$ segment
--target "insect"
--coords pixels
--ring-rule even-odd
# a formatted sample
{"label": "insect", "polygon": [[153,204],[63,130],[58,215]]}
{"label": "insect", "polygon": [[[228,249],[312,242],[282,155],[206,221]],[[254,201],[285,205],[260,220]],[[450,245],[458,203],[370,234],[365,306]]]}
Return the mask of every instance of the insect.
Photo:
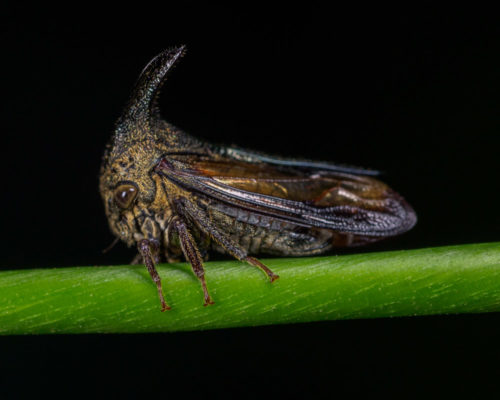
{"label": "insect", "polygon": [[261,253],[291,256],[317,255],[339,246],[356,246],[405,232],[416,224],[416,214],[403,198],[375,177],[378,172],[327,163],[274,157],[233,147],[219,147],[197,139],[161,119],[158,112],[156,100],[167,73],[185,53],[185,47],[167,49],[154,58],[141,73],[128,104],[117,122],[111,143],[107,147],[100,172],[100,190],[111,231],[129,246],[137,246],[138,252],[156,285],[163,311],[170,309],[165,300],[155,264],[164,259],[170,262],[178,261],[183,254],[201,283],[205,305],[214,304],[207,287],[203,262],[210,250],[227,253],[262,270],[272,283],[279,277],[252,255]]}

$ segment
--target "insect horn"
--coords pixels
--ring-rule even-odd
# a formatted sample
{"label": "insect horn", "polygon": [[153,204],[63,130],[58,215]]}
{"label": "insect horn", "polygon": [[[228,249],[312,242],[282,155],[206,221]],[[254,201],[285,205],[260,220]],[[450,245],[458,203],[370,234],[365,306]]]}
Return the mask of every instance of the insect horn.
{"label": "insect horn", "polygon": [[134,87],[130,100],[123,113],[118,121],[116,129],[116,139],[121,139],[130,133],[132,129],[143,129],[148,131],[151,126],[151,121],[157,118],[158,114],[157,107],[157,98],[162,85],[168,72],[185,53],[186,48],[184,45],[179,47],[166,49],[151,60],[142,71]]}

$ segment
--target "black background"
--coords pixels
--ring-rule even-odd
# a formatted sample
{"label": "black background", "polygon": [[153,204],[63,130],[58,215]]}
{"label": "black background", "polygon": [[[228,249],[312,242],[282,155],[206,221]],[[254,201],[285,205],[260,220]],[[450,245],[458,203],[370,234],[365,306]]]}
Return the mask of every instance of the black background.
{"label": "black background", "polygon": [[[419,214],[418,226],[406,235],[372,246],[363,251],[403,249],[498,240],[498,154],[500,142],[500,30],[496,14],[485,11],[387,8],[294,6],[278,7],[166,5],[162,8],[146,3],[108,11],[75,5],[70,9],[31,8],[5,11],[2,26],[2,207],[4,233],[1,269],[126,263],[134,253],[121,244],[105,256],[100,251],[112,241],[97,189],[98,171],[103,150],[138,73],[153,56],[168,46],[186,44],[189,51],[167,81],[160,102],[164,118],[198,137],[281,155],[319,159],[385,170],[384,180],[406,197]],[[350,321],[174,334],[0,338],[0,395],[61,389],[71,393],[104,390],[112,396],[141,395],[159,389],[164,397],[182,389],[182,395],[237,393],[244,397],[260,392],[276,395],[290,393],[337,396],[341,393],[403,393],[487,391],[495,388],[499,377],[499,318],[498,314]]]}

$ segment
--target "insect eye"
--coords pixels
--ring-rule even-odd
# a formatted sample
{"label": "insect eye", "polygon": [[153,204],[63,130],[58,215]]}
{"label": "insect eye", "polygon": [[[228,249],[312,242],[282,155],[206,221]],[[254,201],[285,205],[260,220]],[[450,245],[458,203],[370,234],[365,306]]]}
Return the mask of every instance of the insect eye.
{"label": "insect eye", "polygon": [[136,186],[131,184],[122,184],[117,187],[114,192],[114,199],[116,203],[120,208],[125,209],[129,207],[137,196],[138,190]]}

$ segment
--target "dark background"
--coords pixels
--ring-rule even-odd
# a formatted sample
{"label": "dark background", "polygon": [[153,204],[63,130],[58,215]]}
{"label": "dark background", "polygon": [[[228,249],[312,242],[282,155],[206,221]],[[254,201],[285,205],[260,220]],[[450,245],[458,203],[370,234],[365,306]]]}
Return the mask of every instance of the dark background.
{"label": "dark background", "polygon": [[[146,3],[107,11],[101,8],[35,9],[5,10],[2,26],[2,187],[3,233],[1,269],[114,264],[129,261],[134,253],[121,244],[104,256],[100,251],[112,241],[96,184],[102,153],[132,86],[145,64],[163,48],[186,43],[189,51],[167,81],[160,102],[164,118],[196,136],[210,140],[288,156],[312,158],[385,170],[384,180],[407,198],[420,217],[416,228],[404,235],[370,247],[363,251],[392,250],[499,240],[498,191],[498,154],[500,143],[500,27],[496,13],[443,9],[353,8],[216,6],[156,6]],[[140,395],[160,389],[165,397],[182,388],[182,395],[237,393],[241,395],[298,393],[337,396],[341,393],[404,393],[483,391],[494,390],[500,377],[498,341],[500,331],[498,314],[350,321],[174,334],[0,338],[0,395],[60,389],[73,393],[98,390],[99,383],[110,396]]]}

